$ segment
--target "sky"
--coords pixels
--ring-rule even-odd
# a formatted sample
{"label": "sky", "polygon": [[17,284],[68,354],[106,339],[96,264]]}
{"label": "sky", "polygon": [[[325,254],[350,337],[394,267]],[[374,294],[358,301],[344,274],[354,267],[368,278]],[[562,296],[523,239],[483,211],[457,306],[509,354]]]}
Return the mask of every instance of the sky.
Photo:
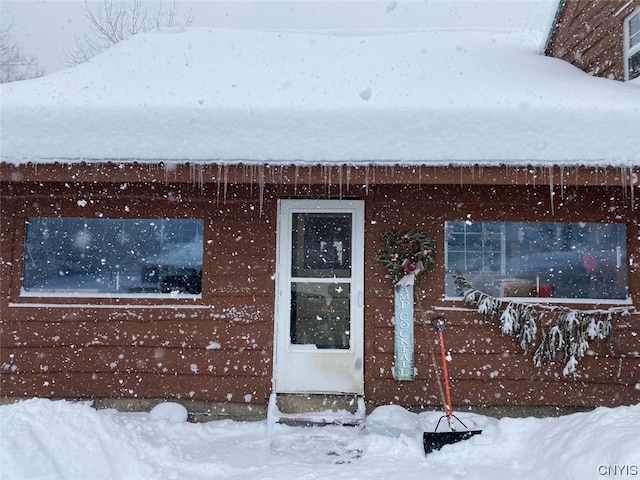
{"label": "sky", "polygon": [[[454,29],[470,28],[477,29],[530,28],[543,31],[547,29],[557,0],[383,0],[282,0],[238,0],[228,1],[206,0],[175,0],[179,21],[190,15],[192,19],[191,27],[212,27],[292,30],[342,30],[351,29],[384,30],[437,28]],[[26,55],[34,56],[49,74],[65,68],[66,51],[73,49],[76,37],[80,38],[89,31],[84,1],[38,0],[0,0],[0,18],[3,29],[12,24],[11,37]],[[152,10],[159,2],[144,1]],[[89,4],[100,4],[101,0],[89,0]],[[165,7],[171,6],[171,1],[164,1]],[[500,16],[495,15],[496,10],[501,12]]]}

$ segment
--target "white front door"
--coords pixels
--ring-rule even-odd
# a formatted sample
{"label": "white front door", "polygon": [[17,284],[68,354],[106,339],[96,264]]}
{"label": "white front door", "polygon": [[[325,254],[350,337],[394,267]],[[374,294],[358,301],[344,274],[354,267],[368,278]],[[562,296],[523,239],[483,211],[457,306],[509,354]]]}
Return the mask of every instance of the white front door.
{"label": "white front door", "polygon": [[276,393],[364,393],[363,356],[364,201],[350,200],[315,200],[279,200],[276,302],[274,384]]}

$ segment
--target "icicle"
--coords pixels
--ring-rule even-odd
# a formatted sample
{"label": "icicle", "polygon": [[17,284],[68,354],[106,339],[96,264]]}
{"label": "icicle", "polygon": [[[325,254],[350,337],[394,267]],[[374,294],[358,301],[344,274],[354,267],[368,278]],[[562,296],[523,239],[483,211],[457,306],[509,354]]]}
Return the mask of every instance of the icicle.
{"label": "icicle", "polygon": [[365,194],[368,194],[369,192],[369,164],[366,164],[365,167]]}
{"label": "icicle", "polygon": [[532,184],[534,188],[537,187],[537,180],[538,176],[537,167],[534,166],[528,171],[533,175]]}
{"label": "icicle", "polygon": [[298,164],[295,164],[294,169],[294,195],[297,195],[297,188],[298,182],[299,168]]}
{"label": "icicle", "polygon": [[323,166],[324,174],[325,188],[327,198],[328,197],[330,197],[331,193],[332,169],[332,165],[327,165],[329,166]]}
{"label": "icicle", "polygon": [[253,196],[256,183],[258,176],[258,166],[256,165],[252,165],[251,170],[251,193]]}
{"label": "icicle", "polygon": [[339,199],[342,199],[343,195],[342,185],[343,183],[343,167],[344,166],[340,165],[338,167],[338,173],[339,193]]}
{"label": "icicle", "polygon": [[222,164],[218,162],[218,169],[216,179],[217,186],[216,189],[216,206],[219,206],[220,192],[221,185],[222,169]]}
{"label": "icicle", "polygon": [[626,177],[625,167],[621,166],[620,168],[619,166],[619,177],[620,187],[622,191],[622,200],[625,201],[627,200],[627,196],[626,185],[627,184]]}
{"label": "icicle", "polygon": [[[637,174],[632,171],[632,167],[621,167],[622,186],[624,194],[623,195],[623,199],[625,200],[628,198],[631,203],[631,210],[635,210],[635,187],[636,189],[639,181]],[[629,192],[627,196],[626,189],[627,181]]]}
{"label": "icicle", "polygon": [[265,178],[264,166],[259,164],[258,168],[259,184],[259,213],[261,217],[263,213],[264,198]]}
{"label": "icicle", "polygon": [[223,188],[223,203],[227,204],[226,203],[227,194],[228,180],[228,165],[225,164],[223,168],[223,183],[224,181]]}
{"label": "icicle", "polygon": [[346,168],[347,169],[346,174],[346,186],[348,192],[350,189],[351,171],[351,166],[349,163]]}
{"label": "icicle", "polygon": [[631,209],[635,211],[635,189],[636,189],[640,179],[639,179],[637,174],[632,172],[631,166],[630,168],[629,166],[630,186],[630,193]]}
{"label": "icicle", "polygon": [[549,180],[550,194],[551,212],[552,216],[555,214],[554,209],[554,199],[555,191],[554,193],[553,174],[553,166],[549,166]]}
{"label": "icicle", "polygon": [[243,180],[248,183],[249,189],[249,195],[253,196],[253,173],[252,175],[253,169],[253,165],[245,165],[244,168],[243,176]]}

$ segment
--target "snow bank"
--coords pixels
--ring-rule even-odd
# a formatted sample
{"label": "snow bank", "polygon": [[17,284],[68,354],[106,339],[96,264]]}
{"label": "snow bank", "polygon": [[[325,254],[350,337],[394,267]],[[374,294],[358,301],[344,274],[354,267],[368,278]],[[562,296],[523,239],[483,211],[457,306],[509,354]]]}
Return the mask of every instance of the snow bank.
{"label": "snow bank", "polygon": [[[134,479],[235,479],[328,478],[386,480],[393,478],[422,480],[426,478],[490,480],[515,477],[530,480],[632,478],[640,473],[640,446],[637,441],[637,427],[640,423],[640,405],[597,410],[558,418],[495,419],[466,413],[458,414],[467,425],[481,428],[484,433],[425,456],[419,436],[409,435],[391,436],[372,433],[352,427],[332,427],[310,428],[276,425],[269,427],[266,421],[243,423],[228,420],[203,424],[173,423],[163,419],[155,420],[147,413],[121,413],[111,410],[96,411],[87,404],[36,399],[0,407],[0,476],[4,479],[59,479],[63,480]],[[395,415],[399,422],[420,422],[424,430],[433,429],[441,413],[433,412],[416,415],[395,407],[384,409],[379,417],[392,422]]]}
{"label": "snow bank", "polygon": [[581,164],[633,166],[640,164],[639,134],[640,90],[637,85],[591,77],[562,61],[537,55],[541,33],[534,31],[466,31],[362,32],[341,34],[211,29],[184,29],[145,33],[115,46],[85,64],[44,78],[2,85],[2,159],[9,162],[92,159],[297,163],[347,163],[502,164]]}

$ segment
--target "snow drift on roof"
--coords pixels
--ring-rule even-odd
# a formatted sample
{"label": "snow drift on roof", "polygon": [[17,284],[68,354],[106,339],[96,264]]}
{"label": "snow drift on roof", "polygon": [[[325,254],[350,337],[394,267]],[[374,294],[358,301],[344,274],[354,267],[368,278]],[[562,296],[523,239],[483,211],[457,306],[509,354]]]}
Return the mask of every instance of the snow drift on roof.
{"label": "snow drift on roof", "polygon": [[438,31],[337,34],[239,30],[181,29],[141,34],[106,51],[85,64],[44,78],[2,85],[2,159],[9,162],[91,159],[295,163],[347,163],[502,164],[579,164],[632,166],[640,164],[640,89],[638,85],[591,77],[562,61],[537,55],[540,32]]}

